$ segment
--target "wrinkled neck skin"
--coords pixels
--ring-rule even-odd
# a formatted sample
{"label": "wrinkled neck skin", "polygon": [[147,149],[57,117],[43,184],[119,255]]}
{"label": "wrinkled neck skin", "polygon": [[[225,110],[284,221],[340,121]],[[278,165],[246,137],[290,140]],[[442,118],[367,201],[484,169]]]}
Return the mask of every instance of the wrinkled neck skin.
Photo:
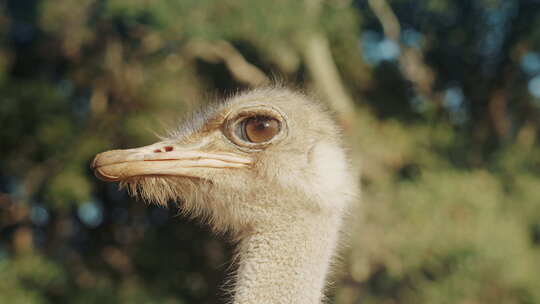
{"label": "wrinkled neck skin", "polygon": [[313,304],[322,302],[325,280],[337,241],[341,217],[336,211],[331,214],[321,213],[290,217],[273,221],[270,227],[261,228],[243,239],[238,248],[239,264],[233,304],[275,304],[280,303]]}

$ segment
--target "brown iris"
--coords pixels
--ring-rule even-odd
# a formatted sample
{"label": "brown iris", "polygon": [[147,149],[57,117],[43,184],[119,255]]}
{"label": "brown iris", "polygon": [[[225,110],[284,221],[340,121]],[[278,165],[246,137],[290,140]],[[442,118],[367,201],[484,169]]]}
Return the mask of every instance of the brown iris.
{"label": "brown iris", "polygon": [[253,143],[260,143],[268,141],[272,139],[280,130],[280,126],[279,121],[273,118],[265,116],[255,116],[245,120],[243,124],[244,132],[246,139]]}

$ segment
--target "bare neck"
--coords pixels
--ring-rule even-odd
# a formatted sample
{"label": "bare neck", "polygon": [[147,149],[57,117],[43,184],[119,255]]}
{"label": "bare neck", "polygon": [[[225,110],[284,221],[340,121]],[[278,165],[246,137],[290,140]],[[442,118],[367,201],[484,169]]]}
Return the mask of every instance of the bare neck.
{"label": "bare neck", "polygon": [[321,303],[326,276],[335,247],[340,223],[340,219],[338,215],[327,217],[321,215],[314,218],[305,217],[277,223],[270,228],[253,234],[241,241],[239,249],[239,266],[234,299],[234,304],[270,304],[281,303],[310,304]]}

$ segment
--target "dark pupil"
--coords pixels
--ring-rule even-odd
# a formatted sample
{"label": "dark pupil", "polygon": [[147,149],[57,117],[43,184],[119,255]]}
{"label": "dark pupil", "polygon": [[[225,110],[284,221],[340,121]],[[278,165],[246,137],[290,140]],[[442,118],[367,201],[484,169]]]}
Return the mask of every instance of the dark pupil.
{"label": "dark pupil", "polygon": [[247,139],[254,143],[258,143],[268,141],[274,137],[279,131],[279,123],[276,119],[268,117],[261,116],[257,116],[246,120],[245,127],[244,131]]}
{"label": "dark pupil", "polygon": [[258,130],[256,131],[261,131],[265,129],[270,127],[270,122],[266,120],[264,121],[259,121],[255,122],[255,128]]}

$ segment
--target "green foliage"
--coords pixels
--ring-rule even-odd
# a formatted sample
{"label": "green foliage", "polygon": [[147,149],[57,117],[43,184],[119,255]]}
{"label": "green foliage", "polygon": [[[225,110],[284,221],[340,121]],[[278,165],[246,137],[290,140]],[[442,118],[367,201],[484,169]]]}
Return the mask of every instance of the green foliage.
{"label": "green foliage", "polygon": [[[530,166],[539,153],[537,148],[524,153],[523,147],[512,146],[492,163],[501,170],[491,171],[483,169],[453,169],[444,156],[437,153],[443,146],[452,146],[451,130],[439,125],[439,131],[424,127],[409,129],[394,123],[384,123],[375,134],[370,130],[359,132],[357,140],[368,156],[375,154],[383,160],[379,163],[402,167],[394,175],[382,179],[379,170],[384,170],[370,165],[365,167],[367,179],[364,189],[365,215],[364,223],[351,238],[352,245],[350,276],[353,281],[369,283],[370,293],[360,297],[367,303],[379,303],[398,298],[401,303],[537,303],[540,298],[538,290],[540,259],[537,224],[540,219],[539,193],[537,189],[539,176],[530,172]],[[351,303],[348,287],[343,287],[338,303]],[[367,121],[364,126],[373,125],[373,121]]]}
{"label": "green foliage", "polygon": [[5,259],[0,260],[0,290],[2,301],[13,303],[48,303],[47,299],[46,292],[51,290],[63,288],[66,284],[66,276],[63,268],[50,260],[37,255],[32,255],[24,254],[12,259]]}
{"label": "green foliage", "polygon": [[[388,1],[400,23],[403,41],[397,41],[400,53],[408,57],[369,62],[365,36],[383,38],[380,20],[365,1],[320,1],[176,0],[158,1],[86,0],[28,1],[8,0],[0,8],[0,303],[223,303],[227,293],[221,287],[232,254],[224,242],[171,210],[148,206],[95,179],[89,167],[92,157],[103,150],[149,144],[190,110],[247,85],[232,72],[219,41],[226,41],[242,58],[264,72],[293,85],[320,90],[306,58],[306,39],[318,32],[329,41],[332,56],[344,84],[355,100],[356,120],[346,133],[353,162],[361,164],[362,203],[351,212],[348,246],[341,272],[335,276],[333,303],[540,303],[540,149],[538,145],[540,102],[530,93],[529,80],[540,75],[523,71],[523,56],[538,53],[540,45],[540,7],[529,1]],[[433,75],[432,84],[422,87],[407,75],[405,66],[418,74],[423,63]],[[445,96],[456,86],[463,94],[463,100],[452,106]],[[406,48],[404,31],[417,38]]]}
{"label": "green foliage", "polygon": [[72,202],[84,202],[90,199],[91,186],[86,175],[81,172],[65,171],[53,177],[49,184],[48,191],[49,191],[46,196],[47,201],[57,204],[57,206],[51,206],[57,208],[67,206]]}

